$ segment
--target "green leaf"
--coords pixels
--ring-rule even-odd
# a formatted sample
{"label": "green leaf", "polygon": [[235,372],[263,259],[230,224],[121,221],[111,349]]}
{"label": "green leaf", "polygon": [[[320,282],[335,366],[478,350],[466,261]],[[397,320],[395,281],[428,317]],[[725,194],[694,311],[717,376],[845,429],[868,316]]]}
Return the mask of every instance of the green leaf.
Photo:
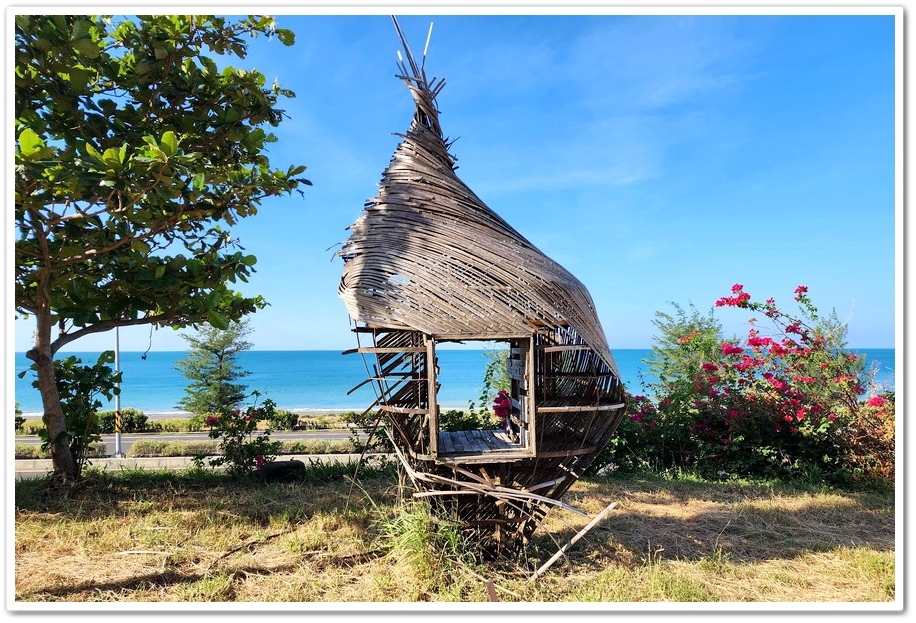
{"label": "green leaf", "polygon": [[92,158],[101,162],[104,162],[101,153],[89,142],[85,142],[85,150],[88,155]]}
{"label": "green leaf", "polygon": [[101,55],[101,51],[97,43],[89,39],[82,39],[72,42],[73,48],[89,59],[94,59]]}
{"label": "green leaf", "polygon": [[90,75],[88,70],[78,67],[74,67],[70,69],[69,80],[72,89],[78,93],[84,93],[88,84]]}
{"label": "green leaf", "polygon": [[192,179],[192,189],[197,191],[202,190],[205,186],[205,176],[203,172],[194,175]]}
{"label": "green leaf", "polygon": [[172,156],[178,151],[178,141],[173,131],[167,130],[163,135],[160,141],[160,146],[167,156]]}
{"label": "green leaf", "polygon": [[45,141],[36,133],[30,128],[26,128],[20,135],[18,139],[21,153],[26,156],[31,156],[45,146]]}
{"label": "green leaf", "polygon": [[277,29],[275,32],[280,41],[286,46],[290,46],[294,44],[295,40],[295,34],[293,31],[286,29]]}
{"label": "green leaf", "polygon": [[73,25],[71,36],[71,41],[75,41],[80,39],[87,38],[90,29],[93,23],[87,20],[78,20]]}
{"label": "green leaf", "polygon": [[229,328],[230,322],[226,316],[212,310],[207,312],[208,322],[213,326],[218,329],[225,330]]}
{"label": "green leaf", "polygon": [[242,263],[247,266],[253,266],[256,264],[257,260],[256,256],[252,255],[247,255],[242,258]]}
{"label": "green leaf", "polygon": [[151,251],[150,246],[145,242],[138,239],[131,242],[131,246],[132,250],[147,254]]}
{"label": "green leaf", "polygon": [[102,156],[102,160],[113,169],[117,170],[120,169],[121,161],[121,149],[109,148],[104,153]]}

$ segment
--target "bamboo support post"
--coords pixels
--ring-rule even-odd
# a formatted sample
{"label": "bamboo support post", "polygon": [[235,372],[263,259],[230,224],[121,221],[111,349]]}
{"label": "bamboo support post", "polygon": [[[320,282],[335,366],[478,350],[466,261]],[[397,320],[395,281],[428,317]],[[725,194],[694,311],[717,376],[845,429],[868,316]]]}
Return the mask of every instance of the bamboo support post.
{"label": "bamboo support post", "polygon": [[608,513],[618,505],[618,502],[613,502],[600,513],[572,538],[569,542],[540,567],[528,581],[529,584],[533,582],[551,566],[573,545],[600,522]]}

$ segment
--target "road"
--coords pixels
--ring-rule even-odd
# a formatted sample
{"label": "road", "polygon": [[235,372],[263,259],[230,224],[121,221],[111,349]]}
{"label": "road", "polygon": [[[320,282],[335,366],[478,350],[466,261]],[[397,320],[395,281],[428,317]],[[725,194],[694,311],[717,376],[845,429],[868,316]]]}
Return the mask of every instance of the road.
{"label": "road", "polygon": [[[121,433],[121,449],[123,454],[128,454],[132,444],[139,440],[161,440],[167,442],[197,442],[210,440],[207,432],[197,432],[193,433]],[[322,440],[351,440],[351,433],[349,429],[328,429],[324,430],[274,431],[270,435],[271,440],[289,441]],[[105,434],[101,436],[107,452],[113,455],[116,449],[116,434]],[[15,443],[40,445],[41,441],[37,436],[15,436]],[[365,441],[366,435],[361,433],[361,438]]]}
{"label": "road", "polygon": [[[111,463],[113,468],[123,467],[168,468],[181,469],[189,464],[190,457],[140,457],[129,459],[93,459],[93,464]],[[206,432],[196,433],[125,433],[121,435],[121,449],[123,454],[128,454],[131,445],[137,441],[154,439],[172,442],[206,441],[210,439]],[[295,441],[316,440],[351,440],[350,429],[331,429],[329,430],[273,431],[270,436],[272,440],[291,440]],[[35,460],[25,459],[15,461],[15,479],[25,479],[44,476],[52,469],[49,460]],[[324,460],[352,462],[358,460],[359,455],[306,455],[288,456],[284,455],[282,459],[297,458],[304,461],[311,457]],[[115,434],[102,435],[102,440],[108,453],[113,456],[116,448]],[[36,436],[16,436],[15,443],[39,445],[42,441]],[[368,435],[361,433],[361,437],[364,441]]]}

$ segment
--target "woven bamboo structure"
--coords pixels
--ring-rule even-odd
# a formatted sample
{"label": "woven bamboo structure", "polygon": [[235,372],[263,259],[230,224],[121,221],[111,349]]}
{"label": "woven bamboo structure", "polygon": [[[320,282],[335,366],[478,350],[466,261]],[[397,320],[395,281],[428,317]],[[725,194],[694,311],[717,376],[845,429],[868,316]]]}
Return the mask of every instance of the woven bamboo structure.
{"label": "woven bamboo structure", "polygon": [[[472,532],[484,557],[515,556],[552,505],[571,508],[560,499],[612,437],[623,415],[624,389],[589,292],[574,276],[535,247],[474,194],[455,174],[455,159],[440,126],[436,98],[445,80],[427,80],[424,64],[417,64],[395,19],[407,60],[398,62],[399,76],[416,102],[413,119],[382,176],[378,195],[367,202],[338,254],[344,261],[339,293],[355,325],[360,347],[347,352],[359,352],[372,361],[368,381],[376,385],[378,400],[366,410],[378,409],[404,470],[413,482],[416,497],[430,497],[435,510],[450,513]],[[511,408],[508,429],[449,432],[439,429],[437,346],[448,341],[500,341],[508,347]]]}

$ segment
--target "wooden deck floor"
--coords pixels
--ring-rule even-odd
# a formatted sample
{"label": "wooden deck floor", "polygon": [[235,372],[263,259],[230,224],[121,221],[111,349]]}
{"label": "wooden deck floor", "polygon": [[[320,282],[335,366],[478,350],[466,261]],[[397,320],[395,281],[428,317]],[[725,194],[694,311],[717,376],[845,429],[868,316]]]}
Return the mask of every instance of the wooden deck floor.
{"label": "wooden deck floor", "polygon": [[512,442],[505,431],[495,429],[493,430],[477,430],[449,432],[445,431],[439,432],[439,453],[444,455],[465,454],[486,454],[511,451],[517,451],[522,449],[520,445]]}

